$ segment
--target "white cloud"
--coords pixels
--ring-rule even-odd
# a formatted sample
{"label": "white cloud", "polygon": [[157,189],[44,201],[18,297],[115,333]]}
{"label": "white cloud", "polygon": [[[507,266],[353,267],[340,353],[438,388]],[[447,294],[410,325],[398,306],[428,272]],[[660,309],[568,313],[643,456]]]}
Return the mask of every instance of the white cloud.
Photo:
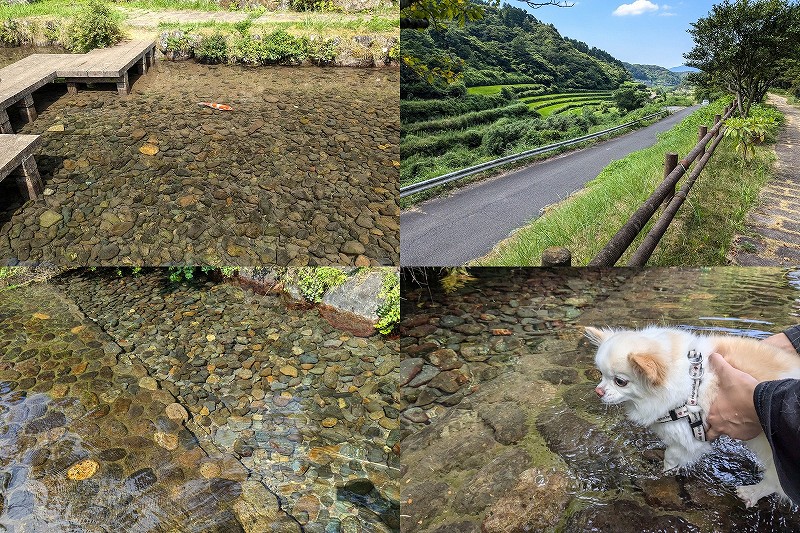
{"label": "white cloud", "polygon": [[659,13],[659,16],[666,17],[676,16],[678,14],[671,12],[661,12],[663,13]]}
{"label": "white cloud", "polygon": [[648,12],[657,11],[660,7],[648,0],[636,0],[629,4],[623,4],[617,7],[613,13],[616,16],[639,15]]}

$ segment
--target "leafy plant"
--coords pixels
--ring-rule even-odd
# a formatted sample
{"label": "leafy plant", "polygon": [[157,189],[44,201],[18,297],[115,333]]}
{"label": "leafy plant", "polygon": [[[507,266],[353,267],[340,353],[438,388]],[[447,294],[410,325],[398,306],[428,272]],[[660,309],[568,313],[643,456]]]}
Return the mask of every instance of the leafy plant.
{"label": "leafy plant", "polygon": [[84,53],[96,48],[106,47],[117,43],[124,37],[119,21],[108,6],[96,1],[91,1],[78,14],[69,29],[70,49],[77,52]]}
{"label": "leafy plant", "polygon": [[290,0],[290,7],[296,11],[337,11],[339,10],[333,0]]}
{"label": "leafy plant", "polygon": [[341,269],[333,267],[301,267],[289,275],[288,281],[296,284],[305,298],[312,302],[319,303],[322,299],[323,295],[330,289],[346,282],[347,276]]}
{"label": "leafy plant", "polygon": [[742,154],[744,164],[755,152],[755,145],[763,143],[768,135],[772,133],[779,123],[781,116],[779,112],[758,105],[751,108],[751,115],[745,118],[737,117],[729,118],[725,123],[725,136],[735,141],[735,150]]}
{"label": "leafy plant", "polygon": [[174,267],[169,267],[169,278],[171,282],[175,283],[179,283],[183,281],[191,281],[194,277],[194,270],[195,270],[193,266],[178,266]]}
{"label": "leafy plant", "polygon": [[389,269],[384,276],[381,290],[378,297],[385,299],[376,312],[379,318],[379,320],[374,327],[382,334],[390,334],[399,322],[400,318],[400,285],[399,274]]}
{"label": "leafy plant", "polygon": [[312,36],[307,42],[307,56],[315,65],[324,65],[329,63],[334,60],[337,54],[337,48],[338,40],[334,39]]}
{"label": "leafy plant", "polygon": [[228,52],[227,42],[225,35],[221,33],[216,33],[209,36],[203,36],[195,49],[195,56],[201,63],[216,64],[227,62]]}

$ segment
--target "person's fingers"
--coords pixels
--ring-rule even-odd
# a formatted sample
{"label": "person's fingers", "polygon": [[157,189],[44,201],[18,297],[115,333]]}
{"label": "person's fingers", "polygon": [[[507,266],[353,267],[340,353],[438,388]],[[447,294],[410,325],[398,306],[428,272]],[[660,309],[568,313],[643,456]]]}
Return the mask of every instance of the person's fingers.
{"label": "person's fingers", "polygon": [[711,426],[710,425],[706,431],[706,435],[707,441],[713,441],[717,439],[720,435],[720,434],[716,429]]}
{"label": "person's fingers", "polygon": [[724,370],[729,365],[722,355],[715,352],[709,355],[709,363],[711,367],[715,372],[719,372]]}

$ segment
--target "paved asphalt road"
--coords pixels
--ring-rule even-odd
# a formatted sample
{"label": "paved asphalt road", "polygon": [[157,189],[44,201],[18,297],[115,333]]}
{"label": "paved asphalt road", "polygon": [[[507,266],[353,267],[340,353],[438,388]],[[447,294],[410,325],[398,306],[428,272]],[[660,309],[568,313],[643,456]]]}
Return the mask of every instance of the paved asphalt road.
{"label": "paved asphalt road", "polygon": [[668,130],[700,106],[694,106],[675,113],[662,121],[647,127],[576,152],[567,153],[496,178],[469,185],[445,197],[429,200],[401,213],[401,266],[451,266],[460,265],[487,254],[496,243],[506,238],[511,232],[538,217],[541,209],[561,200],[593,179],[612,161],[620,159],[633,152],[655,144],[656,134]]}

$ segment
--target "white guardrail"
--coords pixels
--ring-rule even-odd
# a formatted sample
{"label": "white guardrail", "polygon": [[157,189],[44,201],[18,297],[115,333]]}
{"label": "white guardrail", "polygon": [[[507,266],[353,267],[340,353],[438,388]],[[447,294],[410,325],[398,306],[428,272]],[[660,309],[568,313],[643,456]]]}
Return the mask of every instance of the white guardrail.
{"label": "white guardrail", "polygon": [[488,170],[501,165],[515,162],[530,157],[605,135],[631,126],[639,122],[657,117],[670,112],[665,109],[636,120],[612,128],[573,139],[506,156],[420,182],[400,188],[400,197],[403,198],[480,172]]}

